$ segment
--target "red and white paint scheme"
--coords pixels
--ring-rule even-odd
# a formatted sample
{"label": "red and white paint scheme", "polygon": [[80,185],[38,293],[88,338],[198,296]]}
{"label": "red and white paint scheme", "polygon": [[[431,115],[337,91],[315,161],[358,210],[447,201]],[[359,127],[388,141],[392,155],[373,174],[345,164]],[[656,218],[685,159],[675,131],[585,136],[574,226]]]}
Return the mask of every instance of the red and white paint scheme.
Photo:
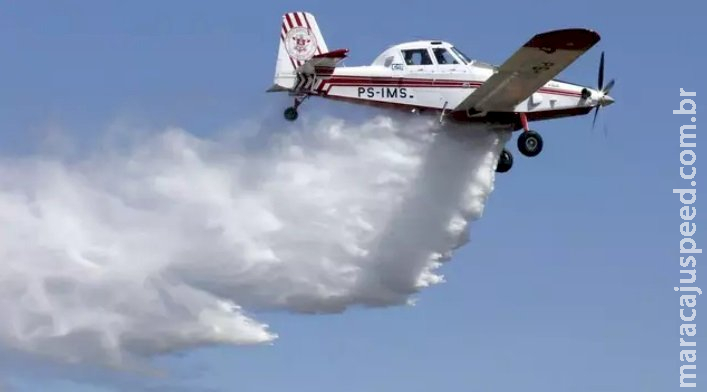
{"label": "red and white paint scheme", "polygon": [[[303,12],[292,12],[284,15],[280,35],[280,41],[274,83],[268,92],[287,92],[294,97],[294,105],[285,110],[285,118],[292,121],[298,117],[298,107],[308,97],[315,96],[361,104],[395,108],[418,113],[434,113],[444,120],[487,123],[504,129],[523,130],[518,139],[518,148],[525,156],[537,156],[543,148],[542,139],[538,133],[529,129],[529,123],[533,121],[583,115],[595,109],[594,121],[600,107],[609,105],[615,101],[608,94],[614,83],[613,79],[604,87],[604,53],[601,54],[597,89],[552,79],[599,41],[601,37],[594,31],[576,28],[552,31],[535,35],[499,67],[471,59],[453,45],[445,41],[426,40],[403,43],[388,48],[368,66],[341,66],[340,62],[347,57],[348,49],[328,50],[313,14]],[[504,172],[511,168],[513,160],[510,152],[504,149],[499,160],[497,171]]]}

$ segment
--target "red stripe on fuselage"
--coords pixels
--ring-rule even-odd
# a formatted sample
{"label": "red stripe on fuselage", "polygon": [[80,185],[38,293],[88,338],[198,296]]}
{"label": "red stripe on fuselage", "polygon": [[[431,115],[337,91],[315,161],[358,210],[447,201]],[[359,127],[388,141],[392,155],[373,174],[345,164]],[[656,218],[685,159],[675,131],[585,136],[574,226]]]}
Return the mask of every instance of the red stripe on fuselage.
{"label": "red stripe on fuselage", "polygon": [[482,83],[474,81],[446,80],[440,80],[412,78],[367,77],[345,76],[334,76],[328,79],[325,79],[320,89],[321,90],[325,89],[328,94],[332,87],[338,86],[347,87],[355,86],[366,87],[385,87],[383,86],[402,87],[435,88],[478,88]]}
{"label": "red stripe on fuselage", "polygon": [[[410,78],[372,77],[364,77],[340,75],[336,75],[326,80],[322,83],[328,85],[327,91],[334,86],[356,86],[367,87],[390,86],[402,87],[455,88],[478,88],[485,82],[481,81],[457,80]],[[551,88],[540,88],[538,92],[550,94],[579,97],[582,93],[572,91],[562,90]]]}

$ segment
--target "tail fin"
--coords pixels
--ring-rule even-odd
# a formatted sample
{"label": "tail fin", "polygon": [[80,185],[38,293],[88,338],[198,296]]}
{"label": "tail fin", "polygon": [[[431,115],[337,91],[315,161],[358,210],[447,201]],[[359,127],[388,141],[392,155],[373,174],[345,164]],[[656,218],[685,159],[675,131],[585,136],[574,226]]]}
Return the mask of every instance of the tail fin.
{"label": "tail fin", "polygon": [[293,89],[296,83],[296,69],[314,56],[328,52],[326,44],[319,29],[315,18],[312,14],[304,12],[293,12],[284,14],[280,32],[280,40],[273,87],[267,91],[281,91]]}

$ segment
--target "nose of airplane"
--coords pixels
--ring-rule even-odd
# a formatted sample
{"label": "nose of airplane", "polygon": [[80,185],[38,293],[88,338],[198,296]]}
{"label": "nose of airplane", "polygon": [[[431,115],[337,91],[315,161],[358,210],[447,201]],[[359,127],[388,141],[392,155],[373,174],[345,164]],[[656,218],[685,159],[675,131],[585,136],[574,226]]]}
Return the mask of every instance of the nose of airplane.
{"label": "nose of airplane", "polygon": [[612,97],[608,95],[605,95],[601,97],[600,102],[601,106],[608,106],[614,103],[615,101]]}

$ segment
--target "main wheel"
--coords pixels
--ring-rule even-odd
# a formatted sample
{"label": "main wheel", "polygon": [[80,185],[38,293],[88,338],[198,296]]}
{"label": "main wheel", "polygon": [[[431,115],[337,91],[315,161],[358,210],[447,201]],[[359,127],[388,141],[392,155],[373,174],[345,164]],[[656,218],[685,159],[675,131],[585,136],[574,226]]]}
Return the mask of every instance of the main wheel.
{"label": "main wheel", "polygon": [[526,156],[531,157],[537,156],[542,150],[543,146],[543,141],[541,136],[537,132],[530,130],[532,131],[526,131],[521,133],[517,140],[518,144],[518,148],[521,153]]}
{"label": "main wheel", "polygon": [[293,121],[297,119],[298,118],[298,114],[297,110],[293,107],[288,107],[284,112],[284,118],[289,121]]}
{"label": "main wheel", "polygon": [[497,165],[496,172],[502,173],[506,172],[510,170],[513,164],[513,157],[511,153],[507,150],[503,149],[500,155]]}

